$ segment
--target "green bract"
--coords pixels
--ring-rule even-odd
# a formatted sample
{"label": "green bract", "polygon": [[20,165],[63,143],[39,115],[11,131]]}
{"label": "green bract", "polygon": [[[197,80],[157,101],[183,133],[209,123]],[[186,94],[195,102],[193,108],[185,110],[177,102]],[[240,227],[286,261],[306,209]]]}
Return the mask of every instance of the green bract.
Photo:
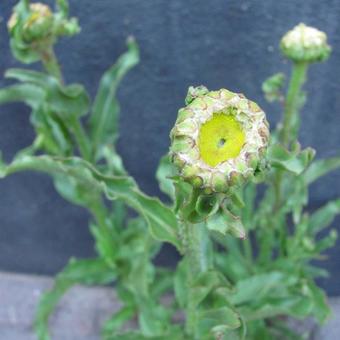
{"label": "green bract", "polygon": [[267,147],[269,134],[268,125],[265,114],[258,105],[243,96],[224,89],[208,92],[199,87],[189,89],[189,102],[187,106],[179,110],[177,121],[171,132],[171,145],[170,152],[173,162],[177,165],[181,176],[195,187],[203,189],[207,192],[228,192],[231,186],[241,184],[248,178],[253,176],[258,167]]}
{"label": "green bract", "polygon": [[331,47],[327,44],[327,35],[323,32],[315,28],[306,25],[301,23],[295,27],[291,30],[286,33],[283,37],[280,44],[281,49],[284,55],[290,59],[296,62],[314,62],[323,61],[327,59],[331,51]]}

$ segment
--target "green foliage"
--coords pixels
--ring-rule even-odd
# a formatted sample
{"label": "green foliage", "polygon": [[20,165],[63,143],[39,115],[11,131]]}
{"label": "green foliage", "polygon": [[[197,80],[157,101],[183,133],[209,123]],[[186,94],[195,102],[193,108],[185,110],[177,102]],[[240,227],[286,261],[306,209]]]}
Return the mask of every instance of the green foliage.
{"label": "green foliage", "polygon": [[89,119],[91,139],[94,147],[95,152],[99,152],[98,148],[103,145],[114,143],[118,136],[118,122],[119,104],[116,98],[116,92],[120,82],[127,72],[139,62],[139,52],[138,47],[133,38],[131,36],[127,41],[128,51],[119,58],[116,64],[111,67],[103,76],[100,82],[99,87],[93,106],[91,115]]}
{"label": "green foliage", "polygon": [[[228,194],[202,190],[183,181],[167,154],[161,159],[156,175],[161,190],[167,195],[170,202],[164,203],[143,193],[124,167],[115,145],[119,134],[119,104],[116,96],[118,87],[125,76],[139,61],[139,48],[132,37],[127,40],[127,50],[103,76],[93,103],[82,84],[66,84],[53,49],[58,37],[73,34],[79,31],[76,19],[68,19],[69,8],[67,0],[56,0],[56,8],[47,39],[41,39],[46,32],[36,27],[29,32],[25,31],[25,21],[30,12],[29,0],[21,0],[15,10],[19,19],[10,30],[12,51],[15,57],[25,63],[40,61],[45,68],[42,72],[25,69],[9,69],[4,76],[20,82],[0,90],[0,104],[23,102],[31,108],[31,122],[37,135],[32,145],[20,151],[8,165],[0,161],[0,178],[21,171],[32,170],[47,174],[52,178],[56,190],[67,201],[87,209],[91,215],[89,227],[95,241],[97,258],[71,261],[56,277],[54,287],[42,297],[36,316],[35,327],[40,340],[49,340],[48,320],[63,295],[74,285],[113,284],[123,307],[104,323],[102,333],[102,339],[172,339],[176,340],[249,339],[296,339],[300,338],[285,323],[286,317],[303,318],[313,316],[320,324],[327,319],[330,313],[325,294],[313,281],[317,276],[327,277],[327,271],[310,264],[311,259],[322,260],[324,250],[334,245],[336,238],[336,230],[324,231],[340,212],[340,202],[337,198],[311,213],[308,208],[309,185],[328,173],[340,167],[340,157],[314,160],[315,152],[311,147],[302,150],[297,140],[299,112],[306,98],[301,89],[305,81],[308,64],[295,64],[286,97],[282,92],[285,76],[279,73],[266,80],[262,87],[268,101],[279,101],[283,106],[283,119],[274,131],[267,153],[256,167],[254,178],[243,186],[230,184]],[[155,266],[153,261],[161,249],[162,242],[170,243],[183,256],[174,270]],[[206,87],[190,88],[188,100],[207,92]],[[27,34],[38,33],[27,41]],[[129,208],[133,209],[137,216],[132,217]],[[258,191],[260,181],[262,196]]]}

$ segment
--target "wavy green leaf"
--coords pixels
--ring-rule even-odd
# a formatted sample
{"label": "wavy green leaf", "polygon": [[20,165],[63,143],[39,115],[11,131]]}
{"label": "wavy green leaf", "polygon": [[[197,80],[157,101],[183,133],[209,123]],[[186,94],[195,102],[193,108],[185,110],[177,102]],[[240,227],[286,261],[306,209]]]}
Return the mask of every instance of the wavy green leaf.
{"label": "wavy green leaf", "polygon": [[62,159],[54,157],[44,156],[39,156],[35,157],[29,156],[24,156],[17,159],[9,165],[0,167],[0,178],[15,172],[26,170],[35,170],[52,174],[53,176],[63,174],[76,179],[79,183],[90,191],[103,192],[109,200],[121,199],[128,205],[140,213],[145,218],[148,223],[150,232],[156,239],[163,241],[173,243],[180,251],[181,247],[178,237],[178,223],[176,217],[173,212],[156,198],[149,197],[140,191],[136,183],[131,177],[123,176],[106,176],[102,174],[89,163],[77,157]]}
{"label": "wavy green leaf", "polygon": [[0,90],[0,104],[3,104],[15,102],[23,102],[32,108],[36,108],[40,106],[42,102],[46,97],[46,92],[37,86],[30,84],[16,84]]}
{"label": "wavy green leaf", "polygon": [[58,79],[50,75],[41,72],[23,69],[9,69],[5,74],[6,77],[18,80],[25,83],[32,83],[34,85],[39,87],[47,93],[46,101],[51,109],[53,111],[63,115],[67,121],[70,117],[80,117],[87,113],[89,109],[89,97],[84,87],[79,84],[73,84],[66,86],[61,85]]}
{"label": "wavy green leaf", "polygon": [[279,144],[275,144],[269,147],[268,154],[268,158],[272,166],[281,169],[289,171],[299,176],[308,166],[314,157],[315,152],[312,148],[307,148],[299,153],[300,154],[295,154],[290,152]]}
{"label": "wavy green leaf", "polygon": [[308,185],[312,183],[319,178],[336,169],[340,167],[340,157],[334,157],[332,158],[331,158],[319,160],[314,161],[305,172],[303,177],[305,181]]}
{"label": "wavy green leaf", "polygon": [[234,215],[227,211],[220,211],[215,214],[211,216],[207,219],[207,227],[210,231],[214,231],[222,235],[226,235],[229,234],[235,237],[242,239],[246,237],[246,232],[244,227],[240,218]]}
{"label": "wavy green leaf", "polygon": [[337,200],[329,202],[324,206],[315,211],[310,217],[309,222],[309,226],[308,231],[312,233],[316,233],[328,226],[332,223],[335,217],[339,214],[340,214],[340,199],[337,199]]}
{"label": "wavy green leaf", "polygon": [[128,50],[118,59],[117,63],[110,68],[103,76],[100,82],[99,88],[96,96],[89,122],[91,130],[91,136],[94,144],[94,148],[96,151],[99,145],[109,143],[113,143],[116,139],[118,135],[118,122],[119,104],[116,98],[117,89],[122,79],[130,69],[136,65],[139,61],[139,52],[138,47],[133,38],[129,38],[127,42]]}

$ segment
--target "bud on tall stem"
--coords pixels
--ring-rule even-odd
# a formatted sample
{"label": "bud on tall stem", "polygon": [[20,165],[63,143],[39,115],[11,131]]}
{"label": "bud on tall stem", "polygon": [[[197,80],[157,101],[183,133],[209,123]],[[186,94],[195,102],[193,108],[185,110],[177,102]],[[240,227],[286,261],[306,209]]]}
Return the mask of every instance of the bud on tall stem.
{"label": "bud on tall stem", "polygon": [[281,142],[288,148],[290,143],[297,139],[299,120],[299,110],[303,104],[304,100],[304,95],[301,89],[306,80],[308,67],[312,63],[326,60],[329,56],[331,49],[327,42],[327,35],[323,32],[315,28],[307,26],[301,23],[285,34],[281,40],[280,46],[283,54],[293,62],[293,67],[292,74],[286,98],[283,121],[283,126],[281,132]]}

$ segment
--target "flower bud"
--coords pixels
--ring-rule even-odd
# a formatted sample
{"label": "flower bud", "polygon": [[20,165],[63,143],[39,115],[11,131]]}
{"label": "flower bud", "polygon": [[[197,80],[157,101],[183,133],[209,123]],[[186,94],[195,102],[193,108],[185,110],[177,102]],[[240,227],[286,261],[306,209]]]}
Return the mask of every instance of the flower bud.
{"label": "flower bud", "polygon": [[27,18],[23,24],[23,30],[24,40],[28,42],[45,38],[46,37],[51,34],[52,30],[53,20],[53,13],[47,5],[40,3],[32,3],[29,8],[30,8],[30,12]]}
{"label": "flower bud", "polygon": [[45,51],[57,42],[58,37],[67,35],[69,36],[79,32],[78,21],[74,18],[68,19],[59,11],[53,13],[48,5],[40,3],[33,3],[28,6],[24,6],[20,3],[13,8],[13,13],[9,20],[7,25],[11,40],[11,48],[15,57],[22,62],[27,63],[37,62],[41,57],[42,51]]}
{"label": "flower bud", "polygon": [[228,192],[231,186],[238,186],[243,184],[245,180],[254,175],[267,147],[269,135],[268,123],[264,113],[257,104],[246,99],[243,95],[234,93],[224,89],[209,92],[206,88],[200,86],[197,90],[190,87],[186,102],[190,103],[184,108],[180,109],[177,120],[170,134],[172,142],[170,150],[171,158],[178,168],[183,179],[206,192]]}
{"label": "flower bud", "polygon": [[280,46],[283,54],[288,58],[296,62],[306,62],[310,63],[315,62],[322,61],[326,60],[329,56],[331,49],[327,42],[327,35],[323,32],[315,28],[306,25],[301,23],[295,27],[291,30],[286,33],[281,40]]}

